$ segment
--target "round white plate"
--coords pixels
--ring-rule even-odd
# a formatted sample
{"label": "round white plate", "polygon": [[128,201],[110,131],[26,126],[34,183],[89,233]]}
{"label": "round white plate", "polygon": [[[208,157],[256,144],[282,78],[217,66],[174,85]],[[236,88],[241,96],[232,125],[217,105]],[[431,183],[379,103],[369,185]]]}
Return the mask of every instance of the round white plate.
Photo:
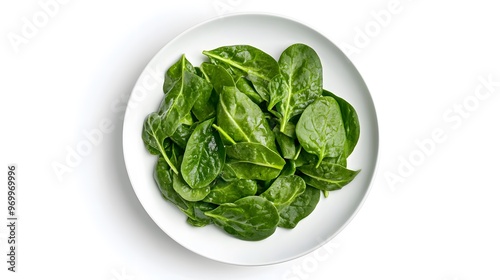
{"label": "round white plate", "polygon": [[[361,76],[347,57],[328,39],[313,29],[296,21],[278,16],[265,14],[240,14],[216,18],[193,27],[178,36],[161,49],[150,62],[140,76],[130,97],[124,121],[123,134],[123,144],[125,163],[130,180],[139,200],[147,212],[160,228],[173,239],[186,248],[205,257],[222,262],[243,265],[261,265],[277,263],[293,259],[313,251],[332,239],[353,217],[367,195],[375,170],[378,151],[378,127],[375,109],[371,96]],[[186,223],[186,217],[173,205],[162,198],[152,175],[157,156],[149,155],[145,148],[141,136],[143,121],[150,112],[156,111],[163,96],[162,87],[164,71],[184,54],[195,65],[199,65],[205,58],[200,52],[226,45],[247,44],[257,47],[278,59],[281,52],[290,45],[299,42],[309,45],[317,52],[322,62],[324,74],[324,87],[342,97],[353,105],[359,116],[361,131],[359,142],[348,161],[348,168],[361,171],[355,180],[341,190],[330,193],[328,198],[322,198],[312,214],[300,222],[294,230],[278,228],[272,236],[264,240],[255,242],[236,239],[213,225],[197,228]]]}

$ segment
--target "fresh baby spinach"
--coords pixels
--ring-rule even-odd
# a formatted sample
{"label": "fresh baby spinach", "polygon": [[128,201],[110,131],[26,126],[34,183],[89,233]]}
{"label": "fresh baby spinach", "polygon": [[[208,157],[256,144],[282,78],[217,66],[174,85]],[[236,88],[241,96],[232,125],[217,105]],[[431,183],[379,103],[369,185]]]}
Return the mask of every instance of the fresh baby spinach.
{"label": "fresh baby spinach", "polygon": [[314,164],[305,165],[298,167],[298,170],[305,175],[303,178],[307,184],[319,189],[328,191],[337,190],[341,188],[351,182],[359,172],[350,170],[341,165],[335,163],[335,160],[323,160],[318,167]]}
{"label": "fresh baby spinach", "polygon": [[215,180],[221,171],[225,160],[225,149],[223,144],[218,135],[214,133],[212,126],[214,119],[210,119],[200,124],[195,128],[188,141],[186,147],[181,166],[182,176],[189,186],[194,189],[207,187],[213,180]]}
{"label": "fresh baby spinach", "polygon": [[320,199],[320,190],[309,186],[307,186],[304,192],[298,196],[291,204],[285,207],[279,211],[280,219],[278,226],[284,228],[295,228],[299,222],[313,212]]}
{"label": "fresh baby spinach", "polygon": [[360,135],[360,123],[354,107],[343,98],[323,88],[323,71],[319,54],[307,45],[298,43],[285,48],[277,60],[262,50],[248,45],[223,46],[203,53],[209,59],[194,67],[184,54],[166,70],[163,88],[164,94],[158,110],[149,114],[143,122],[142,137],[146,150],[158,158],[153,173],[160,195],[179,209],[186,217],[187,223],[195,227],[201,227],[213,224],[232,236],[246,241],[257,241],[270,237],[280,226],[283,230],[296,228],[300,221],[312,214],[323,191],[325,200],[329,192],[338,190],[353,181],[360,171],[347,169],[347,161],[357,145]]}
{"label": "fresh baby spinach", "polygon": [[247,196],[252,196],[256,194],[257,190],[257,184],[255,180],[238,180],[240,179],[230,181],[218,180],[211,189],[209,194],[202,201],[220,205],[226,203],[230,203]]}
{"label": "fresh baby spinach", "polygon": [[280,75],[274,77],[271,83],[271,96],[268,108],[270,110],[276,103],[278,112],[280,116],[280,131],[283,132],[288,121],[294,116],[301,114],[307,106],[322,94],[323,86],[322,63],[314,50],[308,46],[303,44],[294,44],[287,48],[281,55],[279,59],[279,69]]}
{"label": "fresh baby spinach", "polygon": [[246,142],[259,143],[271,149],[276,150],[275,138],[260,107],[256,104],[247,96],[239,91],[234,87],[225,87],[220,95],[217,110],[217,125],[223,130],[236,142]]}
{"label": "fresh baby spinach", "polygon": [[334,98],[337,102],[339,106],[341,113],[346,136],[345,147],[345,157],[349,156],[352,152],[358,141],[360,133],[360,129],[358,116],[353,106],[343,99],[330,92],[326,90],[323,90],[323,96],[330,96]]}
{"label": "fresh baby spinach", "polygon": [[306,185],[304,181],[301,177],[294,175],[288,176],[281,176],[277,178],[267,190],[259,195],[261,196],[274,203],[274,204],[279,211],[289,205],[301,194],[305,191]]}
{"label": "fresh baby spinach", "polygon": [[342,154],[344,150],[344,146],[346,137],[339,106],[333,97],[320,97],[305,109],[298,122],[296,128],[297,137],[302,147],[308,152],[318,156],[318,161],[315,167],[319,166],[324,157],[336,157]]}
{"label": "fresh baby spinach", "polygon": [[273,57],[259,49],[248,45],[237,45],[235,46],[226,46],[208,51],[203,51],[202,53],[209,57],[214,63],[225,67],[238,77],[245,77],[250,81],[251,81],[254,87],[263,100],[269,100],[269,96],[268,85],[272,78],[279,73],[279,65]]}
{"label": "fresh baby spinach", "polygon": [[166,136],[168,137],[172,135],[181,123],[183,119],[190,113],[198,97],[203,94],[211,92],[212,88],[211,84],[206,81],[195,74],[190,72],[184,71],[183,74],[184,78],[181,79],[174,83],[173,87],[166,94],[160,106],[159,113],[162,120],[162,128]]}
{"label": "fresh baby spinach", "polygon": [[273,203],[264,198],[257,196],[248,196],[238,200],[233,203],[229,203],[223,204],[212,210],[204,213],[213,219],[214,224],[224,229],[226,232],[243,240],[256,241],[264,239],[272,235],[276,230],[279,220],[279,214],[277,209]]}
{"label": "fresh baby spinach", "polygon": [[184,199],[188,201],[199,201],[204,199],[210,192],[210,186],[195,188],[190,187],[183,178],[182,176],[175,174],[173,176],[173,189]]}

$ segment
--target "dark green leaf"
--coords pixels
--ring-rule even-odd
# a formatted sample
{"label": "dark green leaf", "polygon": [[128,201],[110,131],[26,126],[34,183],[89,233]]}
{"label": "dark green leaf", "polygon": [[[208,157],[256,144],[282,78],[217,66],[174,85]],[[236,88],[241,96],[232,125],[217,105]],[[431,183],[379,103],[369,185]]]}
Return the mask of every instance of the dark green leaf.
{"label": "dark green leaf", "polygon": [[225,46],[209,51],[203,51],[203,54],[207,55],[210,59],[218,64],[224,65],[230,69],[232,73],[239,75],[245,74],[247,79],[251,81],[259,94],[264,100],[269,100],[268,83],[273,77],[279,73],[279,69],[278,64],[273,57],[259,49],[248,45],[238,45],[234,46]]}
{"label": "dark green leaf", "polygon": [[196,127],[196,125],[191,125],[181,124],[170,138],[170,139],[180,147],[184,149],[186,148],[187,142],[192,133]]}
{"label": "dark green leaf", "polygon": [[283,158],[288,159],[293,159],[296,155],[297,153],[299,148],[296,144],[294,139],[280,132],[278,127],[275,127],[273,130],[274,133]]}
{"label": "dark green leaf", "polygon": [[222,180],[218,180],[212,187],[210,192],[204,200],[206,202],[217,204],[231,203],[243,197],[256,195],[257,189],[257,183],[253,180],[235,180],[227,182]]}
{"label": "dark green leaf", "polygon": [[214,133],[212,126],[214,119],[210,119],[203,122],[196,127],[188,140],[181,167],[182,176],[189,186],[194,189],[206,187],[218,176],[222,169],[225,159],[225,151],[224,146],[218,134]]}
{"label": "dark green leaf", "polygon": [[239,179],[262,180],[266,181],[267,180],[271,180],[279,176],[280,173],[280,169],[272,168],[268,167],[240,161],[238,160],[228,159],[225,164],[231,169],[235,176]]}
{"label": "dark green leaf", "polygon": [[177,169],[172,163],[166,154],[163,144],[165,140],[166,136],[162,128],[162,119],[157,113],[153,112],[147,116],[144,122],[143,127],[142,134],[142,138],[145,144],[146,148],[151,154],[164,156],[163,157],[174,173],[178,173]]}
{"label": "dark green leaf", "polygon": [[285,207],[279,212],[280,216],[280,220],[278,226],[281,227],[290,229],[295,227],[299,222],[313,212],[320,199],[320,190],[308,186],[303,193],[296,198],[291,204]]}
{"label": "dark green leaf", "polygon": [[182,76],[184,71],[190,72],[194,74],[196,73],[196,71],[192,64],[186,59],[185,55],[182,55],[180,59],[175,63],[166,71],[165,76],[163,88],[163,92],[166,93],[172,88],[177,81],[183,78]]}
{"label": "dark green leaf", "polygon": [[298,196],[304,192],[306,188],[306,185],[303,179],[298,176],[292,175],[290,176],[282,176],[278,177],[266,191],[260,195],[273,203],[278,210],[279,211],[285,207],[291,204],[296,198]]}
{"label": "dark green leaf", "polygon": [[256,91],[252,86],[250,81],[249,81],[244,77],[239,77],[236,81],[236,86],[238,90],[248,96],[251,100],[257,104],[258,104],[264,101],[262,98]]}
{"label": "dark green leaf", "polygon": [[162,129],[167,137],[171,136],[182,122],[185,117],[190,113],[198,97],[200,92],[211,91],[211,85],[203,79],[190,72],[185,72],[183,76],[184,78],[176,82],[169,92],[165,96],[160,105],[159,113],[162,119]]}
{"label": "dark green leaf", "polygon": [[[242,179],[250,179],[269,180],[277,177],[285,164],[284,159],[279,154],[268,148],[258,143],[237,143],[227,147],[226,150],[227,156],[231,158],[228,162],[229,165],[238,176],[242,176],[244,178],[238,177]],[[241,170],[247,167],[247,170]]]}
{"label": "dark green leaf", "polygon": [[298,167],[298,170],[306,176],[303,176],[304,181],[309,185],[321,190],[325,190],[329,191],[336,190],[340,189],[352,181],[360,171],[353,171],[331,161],[324,161],[317,167],[313,164],[305,165]]}
{"label": "dark green leaf", "polygon": [[301,114],[307,106],[322,94],[323,84],[322,67],[320,59],[315,51],[307,45],[301,44],[294,44],[287,48],[281,55],[279,61],[279,67],[282,78],[275,78],[270,86],[273,90],[270,94],[277,95],[271,97],[272,102],[277,104],[277,112],[281,115],[280,122],[280,131],[284,132],[285,126],[292,117]]}
{"label": "dark green leaf", "polygon": [[[315,164],[318,162],[318,158],[316,155],[308,153],[302,149],[294,162],[297,168],[298,167],[310,164]],[[331,163],[338,164],[345,167],[347,166],[347,162],[345,157],[343,154],[339,156],[334,158],[328,157],[323,158],[323,161],[326,161]]]}
{"label": "dark green leaf", "polygon": [[166,199],[181,209],[185,210],[189,208],[185,200],[174,190],[173,186],[174,174],[169,166],[162,157],[159,157],[154,170],[153,176],[158,187],[164,198]]}
{"label": "dark green leaf", "polygon": [[296,171],[296,166],[295,161],[291,160],[287,160],[285,165],[282,170],[280,174],[280,176],[285,176],[294,175]]}
{"label": "dark green leaf", "polygon": [[230,74],[223,67],[209,63],[205,62],[201,64],[201,69],[207,81],[211,83],[217,94],[221,94],[224,87],[234,87],[236,86],[235,82]]}
{"label": "dark green leaf", "polygon": [[355,147],[359,139],[360,131],[360,126],[358,116],[353,106],[343,99],[330,92],[326,90],[323,90],[323,95],[333,97],[337,102],[341,111],[342,119],[346,135],[345,148],[345,157],[347,157],[351,154]]}
{"label": "dark green leaf", "polygon": [[212,223],[212,219],[208,217],[203,213],[209,211],[216,209],[217,205],[200,201],[196,201],[198,202],[189,202],[189,209],[184,211],[183,212],[188,216],[187,221],[190,225],[198,227],[202,227]]}
{"label": "dark green leaf", "polygon": [[324,157],[337,157],[343,154],[344,150],[345,138],[346,138],[339,106],[333,97],[320,97],[305,109],[300,118],[296,126],[296,135],[303,149],[310,153],[314,154],[318,156],[318,161],[316,167],[320,164]]}
{"label": "dark green leaf", "polygon": [[242,240],[256,241],[264,239],[270,236],[275,232],[279,219],[279,215],[275,206],[269,201],[261,197],[255,196],[248,196],[231,203],[223,204],[211,211],[205,212],[205,215],[211,217],[216,225],[220,227],[228,233]]}
{"label": "dark green leaf", "polygon": [[269,126],[261,109],[244,94],[240,92],[235,88],[225,87],[220,97],[217,109],[217,125],[223,129],[235,142],[246,142],[259,143],[275,151],[276,147],[274,135]]}
{"label": "dark green leaf", "polygon": [[193,201],[191,202],[203,200],[208,194],[210,191],[210,186],[203,187],[199,188],[191,188],[185,181],[182,177],[182,176],[174,174],[173,177],[173,187],[176,192],[184,199],[188,201]]}

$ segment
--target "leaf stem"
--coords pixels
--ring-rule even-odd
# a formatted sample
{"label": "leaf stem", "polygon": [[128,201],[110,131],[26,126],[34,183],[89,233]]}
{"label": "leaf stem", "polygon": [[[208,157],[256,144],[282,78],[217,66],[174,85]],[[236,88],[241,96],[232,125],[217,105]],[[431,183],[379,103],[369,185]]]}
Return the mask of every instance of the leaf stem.
{"label": "leaf stem", "polygon": [[163,146],[159,143],[157,138],[155,138],[161,154],[167,163],[175,174],[178,175],[178,171],[174,164],[172,163],[166,154],[166,153]]}
{"label": "leaf stem", "polygon": [[236,143],[223,129],[215,124],[212,124],[212,127],[216,129],[222,136],[232,144],[236,144]]}

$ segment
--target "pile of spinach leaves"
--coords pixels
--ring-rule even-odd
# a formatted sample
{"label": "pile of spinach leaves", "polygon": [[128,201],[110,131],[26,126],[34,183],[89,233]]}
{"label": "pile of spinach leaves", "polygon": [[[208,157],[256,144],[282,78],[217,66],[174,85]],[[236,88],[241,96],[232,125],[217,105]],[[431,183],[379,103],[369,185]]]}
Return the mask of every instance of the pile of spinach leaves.
{"label": "pile of spinach leaves", "polygon": [[359,138],[360,128],[356,111],[348,102],[323,88],[323,73],[320,58],[312,48],[303,44],[293,44],[283,51],[278,61],[263,51],[248,45],[225,46],[202,53],[209,58],[198,67],[193,66],[184,55],[166,71],[163,88],[164,96],[158,110],[148,115],[144,122],[142,137],[148,152],[159,157],[154,172],[154,178],[163,197],[179,208],[186,215],[188,224],[199,227],[214,224],[233,236],[245,240],[262,240],[273,234],[277,227],[292,229],[314,210],[320,199],[320,191],[326,197],[329,191],[338,190],[353,180],[359,172],[347,169],[347,158],[353,151]]}

